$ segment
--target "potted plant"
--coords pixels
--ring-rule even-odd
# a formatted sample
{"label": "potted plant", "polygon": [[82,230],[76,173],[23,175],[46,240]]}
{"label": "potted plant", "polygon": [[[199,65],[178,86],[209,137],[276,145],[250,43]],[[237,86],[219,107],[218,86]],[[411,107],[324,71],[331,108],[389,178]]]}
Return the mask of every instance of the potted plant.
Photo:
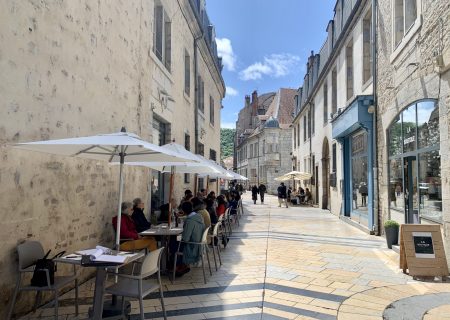
{"label": "potted plant", "polygon": [[392,245],[394,245],[398,244],[399,224],[399,223],[393,220],[387,220],[384,224],[386,239],[388,248],[392,250]]}

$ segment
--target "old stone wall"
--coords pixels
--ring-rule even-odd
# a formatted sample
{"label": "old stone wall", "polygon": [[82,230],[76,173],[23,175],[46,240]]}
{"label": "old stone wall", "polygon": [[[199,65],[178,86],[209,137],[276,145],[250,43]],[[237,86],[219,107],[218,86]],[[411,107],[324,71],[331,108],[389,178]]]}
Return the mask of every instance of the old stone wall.
{"label": "old stone wall", "polygon": [[[450,187],[448,178],[450,171],[448,135],[448,114],[450,99],[449,81],[450,77],[449,72],[440,73],[437,67],[435,57],[449,51],[450,45],[450,4],[445,0],[433,1],[418,1],[419,6],[419,17],[404,38],[398,48],[393,48],[392,33],[393,27],[391,1],[381,0],[378,4],[377,47],[378,111],[378,152],[380,207],[381,223],[389,218],[388,182],[388,144],[386,131],[395,118],[404,108],[418,100],[428,98],[437,99],[439,106],[441,170],[444,225],[444,235],[448,237],[450,217],[448,210],[450,203]],[[450,257],[450,245],[447,237],[446,242],[447,257]]]}
{"label": "old stone wall", "polygon": [[[12,149],[10,143],[81,136],[119,131],[122,126],[150,141],[152,131],[145,124],[150,117],[148,108],[142,107],[149,100],[145,93],[149,91],[148,82],[150,68],[146,68],[146,58],[150,45],[150,25],[142,13],[151,11],[148,3],[138,0],[122,2],[60,1],[12,1],[4,0],[0,12],[0,89],[2,117],[0,121],[0,154],[2,161],[0,172],[0,209],[3,213],[0,225],[0,319],[10,299],[16,276],[16,245],[26,239],[40,240],[46,249],[70,251],[93,246],[98,243],[111,244],[113,237],[111,218],[116,214],[119,169],[102,162],[77,159]],[[125,201],[137,196],[145,196],[148,183],[148,169],[125,168]],[[31,295],[22,294],[16,306],[16,312],[30,305]]]}
{"label": "old stone wall", "polygon": [[[0,122],[0,155],[3,163],[0,169],[0,208],[3,214],[0,224],[0,319],[4,316],[12,294],[17,268],[15,248],[23,240],[40,240],[45,249],[72,251],[100,244],[111,245],[114,237],[111,219],[117,212],[119,167],[98,161],[92,161],[13,149],[11,143],[73,137],[120,131],[122,126],[146,140],[157,144],[159,140],[152,126],[154,117],[169,125],[166,138],[184,145],[184,133],[191,136],[191,150],[194,150],[194,123],[195,93],[193,36],[189,24],[196,23],[193,19],[187,21],[181,10],[188,10],[190,4],[171,2],[163,4],[172,19],[171,68],[170,73],[153,52],[153,23],[154,1],[133,0],[124,2],[59,1],[20,1],[4,0],[0,12],[0,103],[3,116]],[[220,160],[220,114],[224,88],[207,64],[211,59],[203,49],[199,49],[199,70],[205,82],[205,132],[201,142],[205,144],[205,156],[209,159],[209,150],[214,148]],[[145,168],[125,167],[124,201],[140,196],[147,204],[151,171]],[[184,93],[184,58],[186,50],[191,57],[191,69],[190,94]],[[193,187],[193,175],[189,184],[185,184],[182,175],[176,175],[175,199],[179,198],[186,187]],[[15,307],[15,313],[29,310],[32,295],[22,294]],[[209,94],[214,98],[215,108],[214,126],[209,124]],[[170,95],[171,101],[161,101],[161,89]],[[82,279],[90,275],[82,270]]]}

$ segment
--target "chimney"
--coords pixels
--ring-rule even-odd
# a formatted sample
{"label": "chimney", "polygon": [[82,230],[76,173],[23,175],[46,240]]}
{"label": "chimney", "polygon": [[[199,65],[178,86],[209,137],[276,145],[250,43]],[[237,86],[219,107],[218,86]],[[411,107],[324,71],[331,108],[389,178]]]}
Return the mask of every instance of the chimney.
{"label": "chimney", "polygon": [[258,95],[256,89],[254,92],[253,90],[252,97],[252,116],[256,116],[257,115],[258,101]]}
{"label": "chimney", "polygon": [[245,97],[245,107],[248,107],[250,104],[250,97],[251,96],[247,95]]}

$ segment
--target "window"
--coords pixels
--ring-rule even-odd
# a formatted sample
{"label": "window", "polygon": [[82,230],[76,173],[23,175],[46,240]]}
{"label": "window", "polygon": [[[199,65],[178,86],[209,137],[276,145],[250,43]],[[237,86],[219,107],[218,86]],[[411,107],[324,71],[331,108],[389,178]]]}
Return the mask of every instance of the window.
{"label": "window", "polygon": [[[185,134],[184,145],[186,150],[190,150],[190,136],[189,134]],[[184,176],[184,183],[190,183],[190,175],[189,173],[185,173]]]}
{"label": "window", "polygon": [[372,76],[372,57],[371,40],[372,42],[371,36],[372,16],[372,12],[370,9],[366,14],[363,20],[363,84],[370,80]]}
{"label": "window", "polygon": [[198,154],[202,156],[204,156],[204,145],[202,143],[198,143]]}
{"label": "window", "polygon": [[353,71],[353,40],[352,38],[346,48],[346,87],[347,91],[346,99],[348,100],[352,98],[354,93],[354,87],[353,80],[354,82]]}
{"label": "window", "polygon": [[309,109],[308,112],[308,140],[311,136],[311,127],[312,123],[311,118],[311,109]]}
{"label": "window", "polygon": [[417,17],[417,0],[394,0],[394,42],[396,48],[413,25]]}
{"label": "window", "polygon": [[214,116],[215,118],[214,110],[215,112],[214,107],[214,100],[211,95],[210,98],[210,104],[209,108],[210,114],[210,124],[214,125]]}
{"label": "window", "polygon": [[216,151],[212,149],[210,149],[210,159],[214,161],[218,160],[217,159],[216,155]]}
{"label": "window", "polygon": [[300,131],[301,133],[300,128],[300,124],[301,120],[299,119],[298,123],[297,136],[297,146],[300,146]]}
{"label": "window", "polygon": [[203,81],[201,76],[198,76],[198,100],[199,112],[200,110],[203,114],[204,112],[204,81]]}
{"label": "window", "polygon": [[253,158],[253,149],[254,151],[253,146],[252,144],[248,147],[250,147],[250,158]]}
{"label": "window", "polygon": [[327,82],[324,83],[323,92],[323,121],[325,125],[328,121],[328,87]]}
{"label": "window", "polygon": [[303,118],[303,129],[304,141],[306,141],[307,137],[307,117],[306,114]]}
{"label": "window", "polygon": [[419,222],[417,218],[424,218],[435,222],[442,223],[442,193],[441,170],[439,120],[439,107],[435,100],[424,100],[413,104],[404,109],[394,120],[388,129],[389,153],[389,203],[391,219],[401,222]]}
{"label": "window", "polygon": [[311,108],[311,127],[312,135],[314,135],[315,131],[315,105],[313,104]]}
{"label": "window", "polygon": [[154,25],[153,50],[155,54],[158,58],[170,72],[171,68],[171,22],[166,12],[163,7],[159,1],[156,1],[154,8]]}
{"label": "window", "polygon": [[191,68],[190,61],[190,56],[186,49],[185,51],[185,84],[184,91],[189,97],[190,95],[190,80],[191,76],[190,69]]}
{"label": "window", "polygon": [[296,145],[297,133],[296,127],[294,127],[293,130],[293,137],[294,135],[293,141],[293,145],[294,149],[296,149]]}
{"label": "window", "polygon": [[335,173],[337,168],[337,162],[336,164],[337,159],[337,156],[336,143],[333,143],[332,148],[332,172]]}
{"label": "window", "polygon": [[337,71],[335,67],[332,72],[332,98],[331,96],[332,109],[331,111],[333,115],[337,112]]}

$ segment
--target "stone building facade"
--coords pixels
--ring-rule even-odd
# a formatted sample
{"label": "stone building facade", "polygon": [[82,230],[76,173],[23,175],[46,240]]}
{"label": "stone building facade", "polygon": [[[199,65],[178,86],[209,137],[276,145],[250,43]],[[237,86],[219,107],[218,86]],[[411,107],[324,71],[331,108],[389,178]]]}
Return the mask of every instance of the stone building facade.
{"label": "stone building facade", "polygon": [[446,244],[447,260],[450,256],[450,215],[447,209],[450,207],[450,182],[448,178],[450,171],[449,143],[450,73],[450,3],[444,0],[432,1],[417,0],[409,1],[379,0],[378,4],[377,45],[377,137],[379,177],[379,192],[380,224],[390,218],[401,223],[436,223],[441,224]]}
{"label": "stone building facade", "polygon": [[247,95],[245,107],[240,111],[236,127],[236,168],[238,173],[249,178],[248,186],[254,185],[258,185],[262,183],[266,185],[268,193],[275,194],[279,183],[273,179],[292,170],[291,155],[291,131],[289,127],[291,121],[294,108],[294,102],[295,90],[282,88],[274,94],[270,93],[259,96],[255,91],[252,95],[252,102]]}
{"label": "stone building facade", "polygon": [[373,155],[372,145],[373,117],[369,112],[368,108],[373,102],[371,55],[371,1],[363,1],[337,0],[333,18],[326,27],[328,35],[318,55],[312,52],[308,60],[303,84],[298,90],[296,101],[295,117],[292,124],[293,166],[295,170],[312,173],[312,179],[301,183],[302,187],[311,189],[313,202],[323,209],[328,209],[336,215],[367,230],[372,230],[375,223],[373,207],[373,181],[372,177]]}
{"label": "stone building facade", "polygon": [[[221,62],[217,55],[213,27],[207,18],[204,0],[161,1],[157,0],[143,1],[132,0],[124,2],[56,1],[27,2],[5,1],[0,12],[0,79],[0,92],[3,115],[0,125],[1,152],[2,164],[0,171],[0,206],[3,216],[0,222],[0,318],[2,318],[10,300],[15,281],[17,266],[15,246],[23,240],[34,239],[41,241],[45,249],[71,251],[91,247],[97,244],[111,244],[113,234],[111,220],[117,209],[118,183],[118,168],[101,162],[28,152],[11,148],[11,143],[82,136],[120,131],[122,126],[146,140],[159,145],[173,140],[209,158],[220,159],[220,123],[221,101],[226,91],[221,74]],[[149,202],[150,191],[167,189],[166,178],[143,168],[125,167],[124,200],[140,197]],[[194,187],[194,177],[179,176],[176,182],[175,197],[180,197],[184,189]],[[32,295],[22,294],[15,308],[16,312],[29,310]]]}

